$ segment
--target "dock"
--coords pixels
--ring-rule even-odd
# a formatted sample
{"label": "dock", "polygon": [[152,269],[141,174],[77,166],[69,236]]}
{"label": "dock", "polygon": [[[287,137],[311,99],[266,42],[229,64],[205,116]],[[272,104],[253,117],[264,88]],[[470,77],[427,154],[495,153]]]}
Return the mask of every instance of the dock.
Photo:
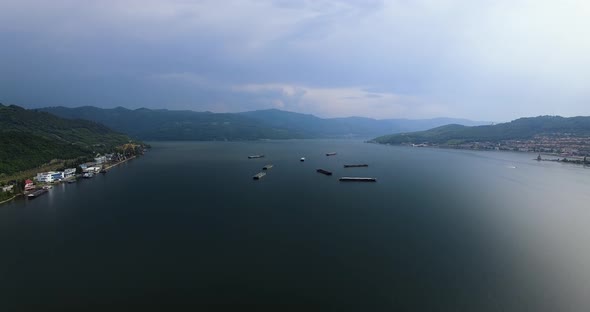
{"label": "dock", "polygon": [[267,164],[269,165],[265,165],[262,169],[264,170],[268,170],[274,167],[273,166],[272,164]]}
{"label": "dock", "polygon": [[368,167],[368,164],[346,164],[345,163],[344,168],[362,167]]}
{"label": "dock", "polygon": [[256,174],[253,177],[254,180],[259,180],[265,176],[267,174],[264,172],[260,172]]}
{"label": "dock", "polygon": [[28,199],[33,199],[43,194],[48,192],[48,190],[46,189],[40,189],[26,195]]}
{"label": "dock", "polygon": [[332,172],[324,169],[317,169],[316,172],[324,174],[330,176],[332,175]]}
{"label": "dock", "polygon": [[367,177],[342,177],[338,180],[340,181],[351,182],[376,182],[376,180],[375,178]]}

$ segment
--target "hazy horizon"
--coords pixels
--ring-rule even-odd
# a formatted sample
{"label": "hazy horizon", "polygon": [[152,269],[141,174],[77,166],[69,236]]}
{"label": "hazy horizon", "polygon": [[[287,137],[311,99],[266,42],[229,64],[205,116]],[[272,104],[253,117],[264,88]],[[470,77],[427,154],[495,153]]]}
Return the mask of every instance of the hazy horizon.
{"label": "hazy horizon", "polygon": [[85,2],[58,0],[49,2],[8,0],[0,3],[0,39],[4,43],[0,53],[0,102],[31,108],[54,106],[78,107],[85,106],[165,109],[222,112],[240,112],[273,108],[314,115],[324,118],[356,116],[380,119],[424,119],[442,117],[500,121],[543,115],[576,116],[587,115],[590,42],[584,31],[590,27],[590,3],[582,1],[425,1],[313,1],[293,2],[280,0],[248,1],[115,1]]}

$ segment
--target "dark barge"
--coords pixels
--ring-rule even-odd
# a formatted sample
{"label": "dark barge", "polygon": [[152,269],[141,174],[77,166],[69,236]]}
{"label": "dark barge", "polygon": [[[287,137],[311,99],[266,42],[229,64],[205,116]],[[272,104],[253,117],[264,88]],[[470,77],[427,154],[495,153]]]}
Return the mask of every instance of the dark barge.
{"label": "dark barge", "polygon": [[375,178],[367,177],[342,177],[338,180],[340,181],[349,182],[376,182],[376,180]]}
{"label": "dark barge", "polygon": [[316,172],[324,174],[330,176],[332,175],[332,172],[329,171],[324,169],[317,169]]}

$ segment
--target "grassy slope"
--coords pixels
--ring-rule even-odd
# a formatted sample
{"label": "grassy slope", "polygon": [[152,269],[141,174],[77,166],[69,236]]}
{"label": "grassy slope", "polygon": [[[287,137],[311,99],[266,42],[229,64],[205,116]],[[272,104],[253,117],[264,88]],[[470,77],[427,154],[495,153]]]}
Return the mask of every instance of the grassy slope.
{"label": "grassy slope", "polygon": [[57,117],[47,113],[33,111],[14,106],[6,106],[0,105],[0,174],[5,176],[45,164],[54,159],[71,159],[92,154],[98,152],[108,151],[114,147],[128,142],[129,138],[125,135],[113,131],[102,125],[93,122],[80,120],[69,120]]}

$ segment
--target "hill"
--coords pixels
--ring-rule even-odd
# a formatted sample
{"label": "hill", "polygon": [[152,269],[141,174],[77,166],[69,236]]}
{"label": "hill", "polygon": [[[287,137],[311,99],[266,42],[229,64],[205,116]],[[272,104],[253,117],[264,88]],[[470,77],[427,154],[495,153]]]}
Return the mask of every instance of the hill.
{"label": "hill", "polygon": [[575,117],[567,118],[556,116],[538,116],[540,117],[522,118],[509,122],[495,125],[477,126],[448,125],[428,130],[408,133],[394,134],[378,137],[371,141],[384,144],[422,144],[427,143],[441,145],[455,145],[476,142],[493,142],[497,143],[512,140],[528,140],[541,137],[586,137],[590,136],[590,117]]}
{"label": "hill", "polygon": [[220,113],[185,111],[140,109],[132,110],[120,107],[112,109],[105,109],[87,106],[75,108],[57,107],[43,108],[39,110],[54,114],[61,117],[85,119],[98,122],[142,140],[247,140],[270,139],[319,138],[335,138],[339,137],[368,138],[389,133],[408,131],[424,130],[449,123],[459,123],[470,125],[481,123],[466,120],[452,119],[406,120],[402,119],[380,120],[356,117],[323,119],[312,115],[283,111],[274,109],[254,111],[241,113]]}
{"label": "hill", "polygon": [[13,173],[37,167],[54,159],[72,159],[84,156],[90,156],[95,153],[108,151],[117,146],[129,142],[129,137],[111,130],[105,126],[91,121],[83,120],[73,120],[61,118],[48,113],[29,110],[13,105],[7,106],[0,104],[0,175],[9,175]]}

